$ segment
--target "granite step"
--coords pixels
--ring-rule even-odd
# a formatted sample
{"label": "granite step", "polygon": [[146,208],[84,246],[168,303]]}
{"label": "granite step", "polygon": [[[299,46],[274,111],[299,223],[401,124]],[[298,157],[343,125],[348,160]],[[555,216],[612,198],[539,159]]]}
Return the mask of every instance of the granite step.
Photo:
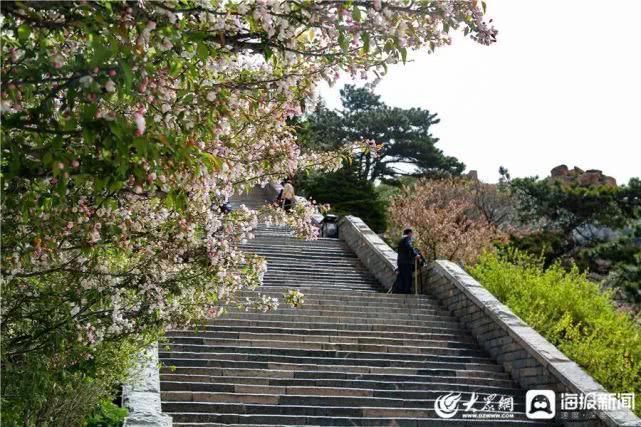
{"label": "granite step", "polygon": [[197,348],[223,348],[235,345],[240,347],[263,348],[296,349],[354,352],[372,352],[388,354],[433,354],[456,355],[484,355],[485,352],[477,348],[452,348],[441,345],[428,346],[424,344],[411,347],[399,345],[395,346],[375,344],[350,344],[344,343],[302,342],[267,340],[251,339],[253,340],[229,339],[183,338],[173,338],[171,342],[163,347],[167,351],[171,350],[198,351]]}
{"label": "granite step", "polygon": [[376,339],[380,338],[385,339],[393,338],[401,340],[408,340],[408,345],[417,340],[444,340],[455,343],[476,343],[475,339],[469,334],[458,331],[454,333],[428,332],[423,329],[419,332],[395,331],[397,330],[387,331],[356,330],[329,328],[325,329],[321,328],[297,328],[291,325],[287,327],[274,327],[262,325],[248,326],[241,325],[237,326],[218,324],[214,326],[200,325],[197,330],[171,330],[169,333],[179,332],[192,334],[196,333],[200,336],[210,336],[210,334],[223,334],[229,337],[237,336],[242,337],[252,336],[246,334],[278,334],[283,335],[316,337],[318,335],[346,338],[351,340],[370,339]]}
{"label": "granite step", "polygon": [[[516,394],[519,390],[510,379],[502,376],[498,372],[474,371],[463,371],[440,369],[425,370],[424,375],[378,374],[363,374],[326,371],[304,371],[272,370],[265,372],[255,369],[241,368],[221,373],[229,375],[208,375],[216,373],[214,368],[203,369],[201,373],[195,373],[193,368],[173,368],[165,367],[161,374],[165,390],[190,390],[201,387],[197,385],[201,383],[207,388],[211,389],[222,383],[226,388],[230,384],[258,386],[309,387],[354,388],[395,393],[419,395],[423,393],[435,393],[449,390],[463,392]],[[188,370],[193,373],[184,373]]]}

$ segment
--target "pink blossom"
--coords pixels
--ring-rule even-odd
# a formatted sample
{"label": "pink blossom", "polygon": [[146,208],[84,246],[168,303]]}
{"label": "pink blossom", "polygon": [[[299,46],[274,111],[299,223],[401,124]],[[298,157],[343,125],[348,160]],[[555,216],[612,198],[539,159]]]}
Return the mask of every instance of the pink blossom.
{"label": "pink blossom", "polygon": [[145,131],[145,124],[146,126],[144,115],[140,112],[135,112],[134,115],[134,120],[137,128],[136,131],[136,135],[139,136],[143,135]]}
{"label": "pink blossom", "polygon": [[64,63],[64,59],[60,54],[56,54],[52,59],[53,68],[58,69],[62,68],[62,67]]}
{"label": "pink blossom", "polygon": [[114,82],[110,79],[104,85],[106,91],[110,93],[112,93],[116,91],[116,86]]}

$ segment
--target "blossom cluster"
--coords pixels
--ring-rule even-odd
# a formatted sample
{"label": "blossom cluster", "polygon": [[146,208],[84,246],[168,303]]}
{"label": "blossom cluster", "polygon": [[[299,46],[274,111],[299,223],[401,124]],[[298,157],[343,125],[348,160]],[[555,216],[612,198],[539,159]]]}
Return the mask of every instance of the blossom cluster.
{"label": "blossom cluster", "polygon": [[503,238],[504,234],[483,216],[475,204],[475,195],[474,184],[464,179],[450,179],[422,180],[413,185],[404,188],[400,194],[393,198],[389,206],[390,230],[400,236],[400,231],[408,227],[414,230],[416,245],[427,259],[447,259],[463,264],[471,264],[485,251],[489,250],[494,242]]}
{"label": "blossom cluster", "polygon": [[[2,267],[5,295],[2,314],[5,348],[24,353],[39,347],[39,339],[61,324],[71,324],[78,338],[88,346],[151,328],[185,324],[220,314],[219,306],[236,301],[240,290],[257,288],[265,270],[264,259],[240,251],[240,242],[250,238],[258,220],[290,224],[300,237],[314,238],[316,231],[309,220],[317,207],[299,202],[290,216],[269,206],[263,213],[242,209],[227,215],[218,206],[236,194],[307,168],[337,169],[341,163],[341,153],[301,153],[291,124],[320,80],[335,81],[341,73],[381,77],[389,64],[405,60],[408,49],[430,49],[450,43],[448,32],[459,27],[482,43],[491,43],[496,31],[483,22],[481,10],[475,2],[298,2],[257,0],[220,2],[191,1],[12,3],[3,9],[1,107],[3,148],[2,179],[3,242]],[[32,322],[27,316],[54,308],[59,317]],[[363,141],[355,149],[376,150],[374,141]]]}

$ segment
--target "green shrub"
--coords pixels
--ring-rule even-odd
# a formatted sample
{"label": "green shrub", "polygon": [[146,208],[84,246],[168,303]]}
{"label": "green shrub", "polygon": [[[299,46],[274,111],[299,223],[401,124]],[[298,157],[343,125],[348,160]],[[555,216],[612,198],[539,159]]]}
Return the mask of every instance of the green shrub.
{"label": "green shrub", "polygon": [[105,400],[100,403],[98,407],[90,417],[86,421],[85,427],[118,427],[122,426],[128,413],[127,409],[117,406],[112,401]]}
{"label": "green shrub", "polygon": [[62,341],[55,349],[48,348],[44,351],[26,353],[19,357],[3,355],[2,362],[2,399],[1,426],[81,426],[87,424],[96,427],[118,426],[124,416],[123,411],[108,403],[114,398],[121,382],[126,379],[134,355],[139,349],[138,345],[133,345],[128,342],[104,342],[99,344],[91,354],[84,354],[75,343]]}
{"label": "green shrub", "polygon": [[347,166],[335,172],[325,173],[315,173],[307,175],[300,175],[296,177],[295,186],[297,193],[306,197],[310,197],[322,204],[327,203],[331,205],[331,212],[340,216],[353,215],[360,217],[377,233],[385,231],[387,222],[386,215],[386,202],[379,197],[372,182],[357,177],[353,166]]}
{"label": "green shrub", "polygon": [[610,392],[636,392],[636,413],[641,415],[641,330],[628,315],[617,311],[613,305],[609,294],[602,293],[596,283],[591,282],[575,268],[568,271],[556,264],[545,269],[540,261],[515,251],[511,251],[500,255],[488,254],[483,256],[475,267],[470,269],[471,274],[515,313],[569,357],[580,365]]}

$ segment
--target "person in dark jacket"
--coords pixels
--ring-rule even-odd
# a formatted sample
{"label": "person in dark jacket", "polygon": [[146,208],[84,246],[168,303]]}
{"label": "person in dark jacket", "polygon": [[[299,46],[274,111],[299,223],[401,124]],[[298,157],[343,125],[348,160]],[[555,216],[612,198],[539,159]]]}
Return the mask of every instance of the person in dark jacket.
{"label": "person in dark jacket", "polygon": [[421,259],[421,255],[414,247],[412,243],[413,232],[410,228],[403,230],[403,236],[398,245],[398,255],[397,259],[398,273],[395,289],[395,293],[411,293],[412,281],[412,276],[414,269],[415,261]]}

